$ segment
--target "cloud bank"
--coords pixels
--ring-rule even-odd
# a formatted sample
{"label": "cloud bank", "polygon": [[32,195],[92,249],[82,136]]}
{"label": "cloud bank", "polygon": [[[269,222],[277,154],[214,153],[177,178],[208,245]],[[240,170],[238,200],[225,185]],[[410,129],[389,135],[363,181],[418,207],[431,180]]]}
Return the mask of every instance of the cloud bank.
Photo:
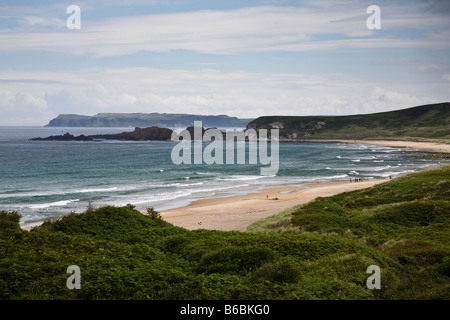
{"label": "cloud bank", "polygon": [[[165,70],[149,68],[123,68],[119,69],[84,70],[74,73],[1,73],[2,89],[0,93],[0,104],[9,116],[2,118],[0,125],[18,125],[23,123],[23,114],[33,118],[30,124],[41,125],[46,124],[51,118],[61,113],[74,113],[91,115],[101,112],[159,112],[174,113],[227,114],[243,118],[250,118],[266,115],[337,115],[378,112],[435,102],[435,98],[419,85],[415,87],[400,85],[395,86],[381,82],[368,82],[340,74],[309,75],[295,74],[261,74],[242,71],[234,72],[224,72],[208,69],[198,71],[176,70]],[[436,84],[436,93],[444,92],[445,88]],[[56,78],[63,80],[58,83],[41,79]],[[16,93],[18,82],[21,90]]]}
{"label": "cloud bank", "polygon": [[0,21],[0,80],[0,125],[43,125],[60,113],[95,114],[101,112],[163,112],[221,114],[249,118],[265,115],[339,115],[385,111],[450,100],[450,21],[444,12],[448,7],[439,1],[401,1],[381,3],[382,30],[369,30],[366,26],[368,1],[286,1],[279,2],[255,1],[272,5],[238,6],[233,2],[208,2],[204,10],[192,7],[192,2],[182,0],[172,1],[134,1],[126,5],[118,1],[83,1],[78,2],[81,8],[82,30],[68,30],[65,25],[67,4],[56,2],[40,7],[31,4],[2,6]]}

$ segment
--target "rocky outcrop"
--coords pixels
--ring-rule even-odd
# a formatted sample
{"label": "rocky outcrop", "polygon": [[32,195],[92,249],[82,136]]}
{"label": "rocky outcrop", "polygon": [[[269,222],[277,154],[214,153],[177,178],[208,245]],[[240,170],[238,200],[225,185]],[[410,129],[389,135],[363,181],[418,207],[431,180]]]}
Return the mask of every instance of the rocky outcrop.
{"label": "rocky outcrop", "polygon": [[268,125],[275,129],[283,129],[284,127],[284,123],[279,121],[275,122],[273,122]]}
{"label": "rocky outcrop", "polygon": [[154,141],[163,141],[170,140],[173,130],[166,128],[161,128],[154,126],[146,128],[142,128],[136,127],[133,132],[124,132],[115,134],[92,135],[88,136],[96,139],[119,140],[145,141],[149,140]]}
{"label": "rocky outcrop", "polygon": [[35,138],[29,139],[35,141],[93,141],[97,139],[113,140],[134,141],[166,141],[171,139],[172,131],[171,129],[165,128],[152,127],[146,128],[137,128],[132,132],[124,132],[116,134],[88,135],[90,136],[81,135],[76,137],[69,133],[63,135],[51,136],[44,138]]}
{"label": "rocky outcrop", "polygon": [[50,137],[43,138],[37,137],[39,138],[33,138],[29,140],[38,141],[93,141],[94,139],[88,136],[83,135],[77,136],[75,136],[69,133],[62,135],[48,136]]}

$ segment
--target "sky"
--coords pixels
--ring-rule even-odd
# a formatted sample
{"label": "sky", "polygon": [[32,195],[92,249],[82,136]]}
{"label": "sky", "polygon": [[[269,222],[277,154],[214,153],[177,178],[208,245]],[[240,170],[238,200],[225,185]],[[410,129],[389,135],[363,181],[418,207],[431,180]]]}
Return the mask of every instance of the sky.
{"label": "sky", "polygon": [[[431,103],[450,101],[450,0],[374,0],[366,1],[344,0],[325,1],[319,0],[251,0],[247,1],[225,0],[100,0],[94,1],[82,0],[60,1],[28,0],[0,1],[0,126],[42,126],[58,115],[65,113],[91,115],[110,112],[179,113],[214,115],[224,114],[241,118],[254,118],[265,115],[335,115],[362,114],[394,110]],[[75,4],[80,10],[79,20],[75,19],[74,12],[66,9]],[[379,15],[368,9],[372,4],[379,7]],[[79,21],[79,29],[71,27]],[[378,22],[380,28],[373,28]]]}

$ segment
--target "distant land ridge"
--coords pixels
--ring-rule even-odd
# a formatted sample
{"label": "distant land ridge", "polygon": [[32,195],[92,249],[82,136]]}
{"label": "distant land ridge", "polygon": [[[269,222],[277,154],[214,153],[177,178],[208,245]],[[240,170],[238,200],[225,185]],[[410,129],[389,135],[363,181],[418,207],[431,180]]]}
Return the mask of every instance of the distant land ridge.
{"label": "distant land ridge", "polygon": [[61,114],[49,122],[45,127],[149,127],[153,126],[162,127],[185,127],[192,126],[194,121],[202,121],[203,126],[214,127],[240,127],[244,128],[252,119],[240,119],[236,117],[232,117],[225,115],[206,115],[184,114],[156,113],[101,113],[91,116],[72,114]]}
{"label": "distant land ridge", "polygon": [[340,116],[263,116],[252,121],[247,125],[247,129],[279,129],[280,140],[295,140],[328,139],[375,139],[398,140],[437,140],[450,143],[450,102],[441,103],[418,106],[400,110],[368,114]]}

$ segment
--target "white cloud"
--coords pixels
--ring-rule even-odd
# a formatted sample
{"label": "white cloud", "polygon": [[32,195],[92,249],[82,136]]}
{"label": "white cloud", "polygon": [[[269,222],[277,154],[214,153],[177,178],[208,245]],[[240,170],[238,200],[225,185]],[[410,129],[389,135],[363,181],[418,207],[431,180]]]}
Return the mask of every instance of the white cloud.
{"label": "white cloud", "polygon": [[380,104],[378,103],[384,104],[385,107],[388,106],[391,108],[397,109],[399,105],[415,106],[430,103],[436,102],[431,98],[427,96],[418,97],[418,96],[411,93],[404,93],[387,89],[382,88],[378,87],[373,90],[371,94],[375,103]]}
{"label": "white cloud", "polygon": [[[331,50],[341,48],[402,48],[407,47],[448,48],[450,44],[446,41],[442,41],[441,37],[449,32],[448,18],[444,16],[430,17],[403,11],[403,7],[391,10],[391,16],[383,17],[383,26],[391,36],[382,38],[375,38],[378,34],[368,31],[365,25],[367,14],[360,6],[348,5],[322,8],[274,7],[253,7],[230,10],[212,10],[118,17],[95,22],[83,21],[81,30],[70,30],[60,29],[42,31],[36,30],[28,31],[4,32],[0,34],[1,51],[41,50],[79,54],[92,54],[96,57],[125,55],[143,51],[162,52],[172,50],[186,50],[214,54],[231,54],[247,52]],[[392,32],[406,29],[416,29],[435,34],[429,38],[424,37],[412,39],[394,37]],[[39,20],[33,16],[28,21],[33,24],[51,24],[48,19]]]}
{"label": "white cloud", "polygon": [[449,62],[435,61],[427,57],[426,60],[413,59],[405,58],[394,58],[377,60],[371,62],[376,65],[387,66],[391,65],[395,67],[400,66],[406,66],[412,70],[420,72],[419,73],[420,78],[422,73],[440,73],[444,72],[449,69]]}
{"label": "white cloud", "polygon": [[65,26],[66,24],[64,20],[56,18],[48,18],[40,16],[30,16],[26,15],[21,17],[21,18],[26,26],[31,27],[41,26],[57,28],[61,28]]}
{"label": "white cloud", "polygon": [[[60,113],[72,113],[92,115],[101,112],[156,112],[179,113],[219,114],[249,118],[265,115],[340,115],[358,113],[367,113],[398,109],[439,101],[446,101],[448,89],[445,84],[431,83],[427,87],[422,84],[395,84],[366,81],[346,75],[337,74],[309,75],[300,74],[254,73],[242,71],[236,72],[223,72],[211,69],[196,71],[178,69],[168,70],[149,68],[125,68],[123,69],[108,69],[88,70],[71,73],[52,73],[53,79],[64,79],[64,81],[43,83],[36,81],[48,77],[48,73],[0,73],[0,77],[3,81],[0,97],[0,110],[5,117],[0,121],[0,125],[14,124],[10,120],[14,119],[16,125],[37,124],[43,125]],[[33,121],[20,118],[24,115],[32,115]],[[29,79],[17,87],[19,78]],[[14,74],[14,81],[8,81]]]}
{"label": "white cloud", "polygon": [[15,97],[13,104],[16,109],[16,110],[21,111],[26,110],[30,107],[34,108],[37,112],[45,111],[48,107],[46,101],[43,99],[39,97],[35,97],[30,94],[31,93],[25,92],[18,92]]}
{"label": "white cloud", "polygon": [[54,115],[48,107],[47,103],[43,97],[37,96],[22,90],[15,91],[5,90],[0,90],[0,109],[2,116],[0,120],[0,125],[18,125],[22,124],[31,125],[42,125],[49,117],[53,117]]}
{"label": "white cloud", "polygon": [[[242,117],[255,117],[263,115],[333,115],[376,112],[397,109],[433,102],[449,101],[449,87],[448,60],[437,58],[450,47],[450,24],[447,16],[420,12],[417,4],[398,6],[386,2],[382,7],[382,30],[370,30],[366,28],[367,6],[344,0],[329,2],[306,0],[301,7],[271,6],[251,7],[229,10],[208,10],[126,16],[89,20],[87,12],[100,17],[111,16],[118,9],[101,11],[105,8],[121,6],[123,2],[102,0],[95,2],[84,0],[77,3],[82,9],[82,30],[66,30],[65,23],[67,5],[59,3],[42,7],[2,7],[2,16],[15,21],[15,25],[0,31],[0,53],[20,54],[17,59],[8,58],[13,62],[10,70],[23,69],[32,64],[35,70],[48,68],[50,64],[46,52],[57,52],[64,63],[70,63],[73,55],[86,55],[73,60],[87,66],[98,65],[141,65],[141,56],[135,61],[127,58],[107,59],[101,58],[127,55],[144,51],[158,52],[177,51],[166,60],[160,55],[165,68],[174,56],[180,69],[162,69],[142,67],[87,69],[70,72],[0,72],[0,124],[45,124],[53,117],[60,113],[95,114],[99,112],[150,112],[224,114]],[[323,72],[333,62],[335,50],[342,50],[350,54],[343,60],[341,55],[336,58],[336,63],[345,63],[332,70],[346,70],[347,74],[332,74],[272,73],[239,71],[247,61],[253,70],[276,70],[278,61],[285,71],[288,61],[295,64],[295,58],[304,59],[291,70],[312,70],[306,61],[314,63],[316,72]],[[383,67],[370,66],[379,76],[368,77],[362,73],[366,58]],[[306,52],[328,51],[326,55],[278,55],[279,52]],[[185,59],[185,50],[200,53],[234,55],[229,57],[191,55]],[[429,56],[411,53],[418,48],[434,53]],[[24,53],[31,59],[19,67],[20,59]],[[242,53],[260,53],[254,61],[250,61],[254,55],[238,55]],[[193,66],[206,69],[196,71],[181,69]],[[134,5],[149,4],[144,0],[133,0]],[[273,66],[262,65],[261,61],[275,62]],[[405,76],[395,72],[409,69]],[[161,0],[154,0],[151,4],[163,3]],[[36,63],[41,60],[46,63],[41,66]],[[152,61],[144,65],[159,65]],[[407,49],[390,51],[386,48]],[[360,74],[364,79],[349,74]],[[189,58],[195,56],[199,63]],[[389,80],[392,74],[396,80]]]}

